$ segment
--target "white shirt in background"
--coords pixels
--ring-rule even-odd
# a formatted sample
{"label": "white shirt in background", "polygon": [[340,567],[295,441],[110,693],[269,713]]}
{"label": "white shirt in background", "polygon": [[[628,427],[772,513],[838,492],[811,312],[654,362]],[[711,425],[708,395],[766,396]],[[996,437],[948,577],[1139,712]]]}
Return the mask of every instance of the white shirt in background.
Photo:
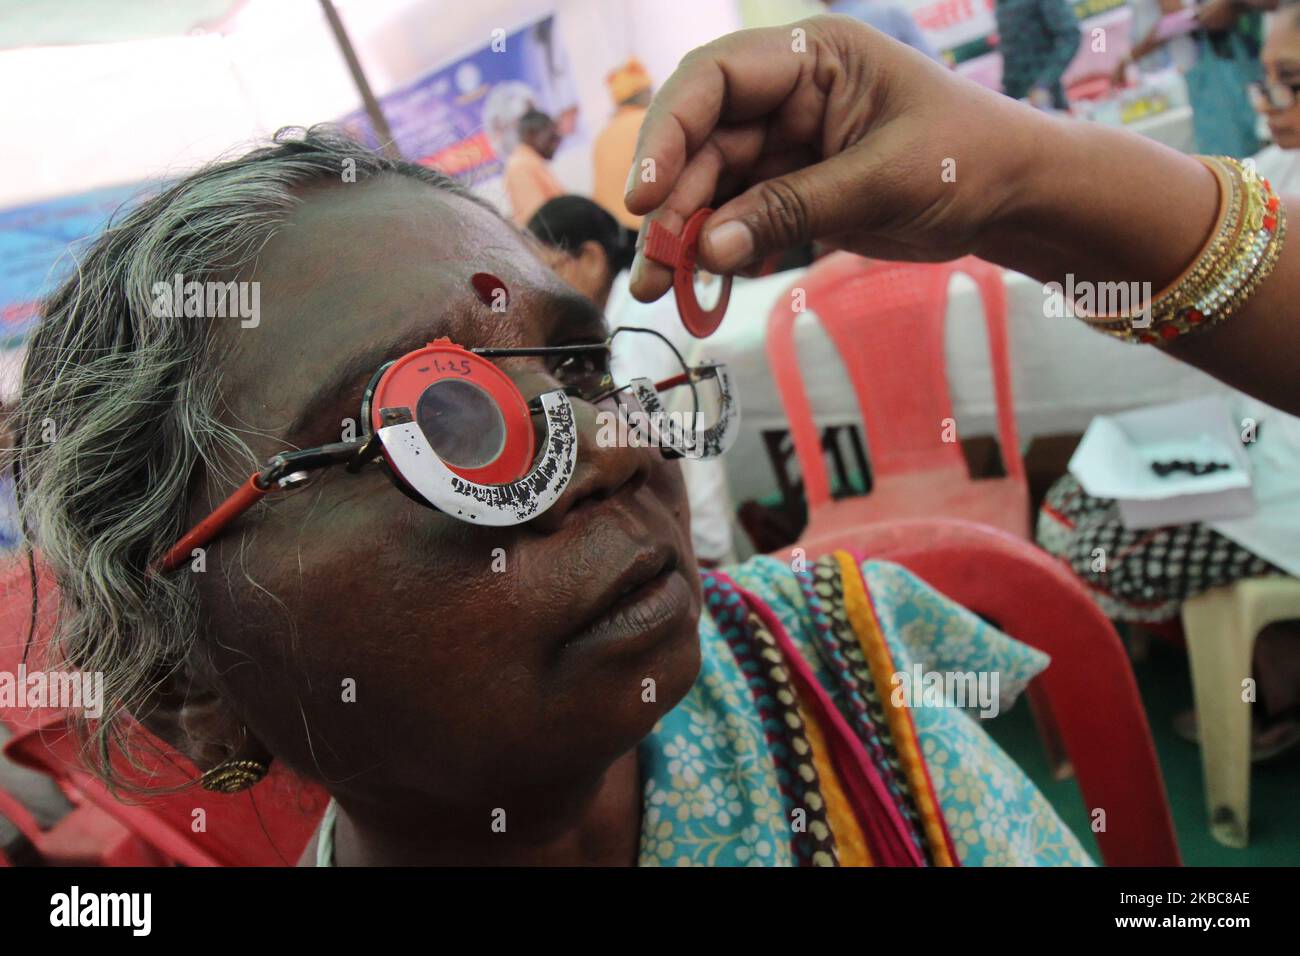
{"label": "white shirt in background", "polygon": [[1253,157],[1256,170],[1260,176],[1269,180],[1275,192],[1300,198],[1300,150],[1285,150],[1274,144],[1263,149]]}
{"label": "white shirt in background", "polygon": [[[682,472],[688,494],[693,544],[698,557],[720,563],[735,561],[731,520],[733,512],[725,468],[721,458],[701,460],[682,460]],[[651,328],[663,334],[689,360],[696,341],[683,326],[671,293],[650,304],[638,302],[630,293],[628,271],[622,271],[615,277],[605,312],[611,331],[620,326]],[[632,377],[645,377],[658,382],[682,371],[664,348],[647,348],[651,337],[627,332],[614,338],[610,366],[616,384],[624,384]],[[675,395],[672,401],[664,403],[671,408],[680,408],[680,400]],[[685,397],[690,390],[677,389]]]}

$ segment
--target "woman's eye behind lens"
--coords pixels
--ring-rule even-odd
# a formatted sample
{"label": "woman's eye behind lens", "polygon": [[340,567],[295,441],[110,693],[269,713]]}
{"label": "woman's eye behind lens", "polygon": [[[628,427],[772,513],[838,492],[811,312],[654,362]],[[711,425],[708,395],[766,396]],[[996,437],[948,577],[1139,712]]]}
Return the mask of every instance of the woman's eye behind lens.
{"label": "woman's eye behind lens", "polygon": [[609,355],[607,350],[596,351],[592,350],[564,357],[554,365],[553,374],[569,393],[584,397],[591,397],[609,388],[611,383]]}

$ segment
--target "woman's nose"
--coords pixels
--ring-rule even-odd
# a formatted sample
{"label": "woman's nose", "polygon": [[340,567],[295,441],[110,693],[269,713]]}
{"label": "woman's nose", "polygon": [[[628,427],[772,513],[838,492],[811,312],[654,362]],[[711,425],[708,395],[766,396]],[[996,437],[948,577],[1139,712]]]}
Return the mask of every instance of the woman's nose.
{"label": "woman's nose", "polygon": [[[613,399],[601,402],[599,406],[575,398],[571,400],[578,437],[577,459],[573,476],[555,504],[530,522],[530,526],[544,534],[551,534],[561,529],[572,511],[582,502],[612,498],[620,494],[635,492],[649,479],[659,454],[656,449],[631,446],[617,437],[626,432],[617,428],[616,405]],[[535,421],[542,432],[538,439],[539,445],[547,440],[541,416],[536,416]]]}

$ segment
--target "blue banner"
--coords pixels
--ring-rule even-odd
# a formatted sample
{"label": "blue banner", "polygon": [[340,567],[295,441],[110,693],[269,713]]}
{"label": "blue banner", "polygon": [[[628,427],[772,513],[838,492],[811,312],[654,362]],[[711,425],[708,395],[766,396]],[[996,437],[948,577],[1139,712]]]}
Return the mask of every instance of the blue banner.
{"label": "blue banner", "polygon": [[[380,106],[402,156],[465,180],[477,183],[499,174],[506,159],[517,143],[516,122],[531,106],[548,113],[559,122],[561,134],[571,133],[577,117],[577,96],[568,63],[555,38],[552,17],[548,17],[510,34],[501,31],[483,48],[422,77],[410,85],[379,98]],[[358,139],[375,149],[380,145],[365,111],[357,111],[339,121]]]}
{"label": "blue banner", "polygon": [[111,187],[0,211],[0,348],[20,344],[34,323],[39,299],[53,290],[73,270],[75,249],[84,241],[97,235],[116,211],[147,195],[152,187],[142,184]]}

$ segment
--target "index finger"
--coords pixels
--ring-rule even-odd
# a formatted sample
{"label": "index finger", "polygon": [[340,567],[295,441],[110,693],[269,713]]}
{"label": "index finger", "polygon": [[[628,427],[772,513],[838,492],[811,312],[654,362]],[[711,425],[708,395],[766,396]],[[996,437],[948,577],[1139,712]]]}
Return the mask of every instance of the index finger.
{"label": "index finger", "polygon": [[792,94],[811,58],[794,52],[793,30],[807,28],[799,25],[745,30],[725,36],[690,52],[655,96],[642,123],[625,199],[628,210],[641,215],[659,207],[669,195],[689,160],[721,123],[742,122],[772,113]]}

